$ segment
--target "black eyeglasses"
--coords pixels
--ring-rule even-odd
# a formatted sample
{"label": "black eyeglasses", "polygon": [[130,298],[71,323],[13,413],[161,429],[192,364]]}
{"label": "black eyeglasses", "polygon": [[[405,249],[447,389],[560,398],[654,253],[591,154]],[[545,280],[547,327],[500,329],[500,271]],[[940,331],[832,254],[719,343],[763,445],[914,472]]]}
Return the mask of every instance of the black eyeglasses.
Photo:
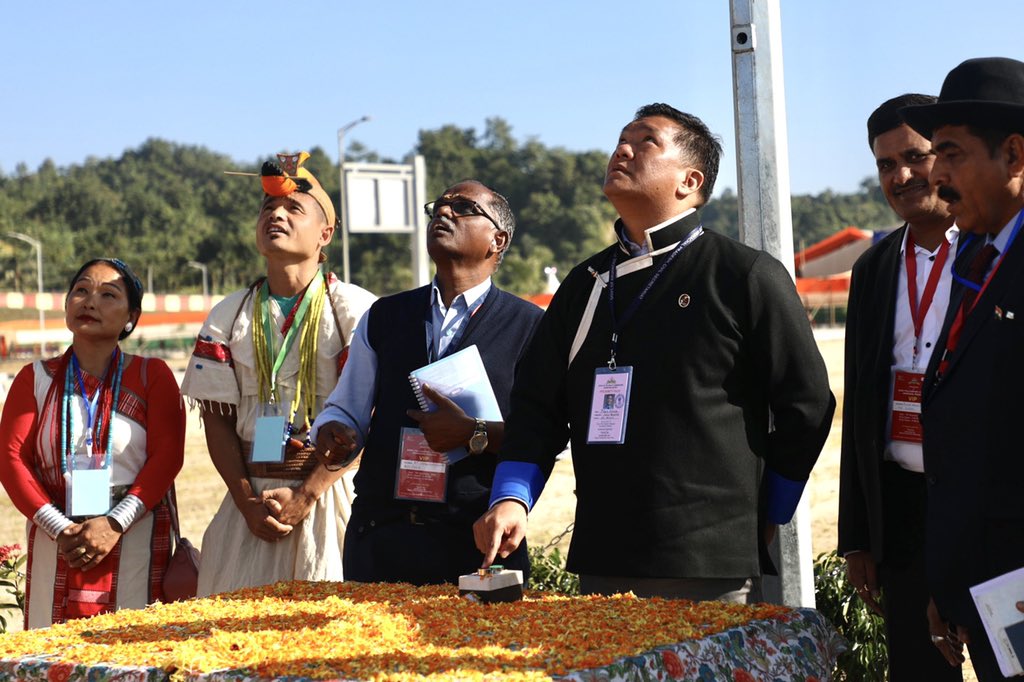
{"label": "black eyeglasses", "polygon": [[482,216],[488,219],[494,225],[495,229],[501,231],[502,229],[494,219],[475,201],[462,197],[454,197],[449,199],[441,199],[425,204],[424,209],[427,216],[432,220],[437,217],[438,213],[442,207],[447,206],[451,209],[453,216],[457,218],[476,215]]}

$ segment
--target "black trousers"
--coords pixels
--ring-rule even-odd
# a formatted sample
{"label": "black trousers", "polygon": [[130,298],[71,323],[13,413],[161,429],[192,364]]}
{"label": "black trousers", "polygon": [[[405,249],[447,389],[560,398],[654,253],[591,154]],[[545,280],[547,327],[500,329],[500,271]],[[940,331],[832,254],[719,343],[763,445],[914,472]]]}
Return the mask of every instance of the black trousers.
{"label": "black trousers", "polygon": [[[378,512],[354,509],[347,527],[343,555],[344,580],[364,582],[404,582],[416,585],[439,584],[457,584],[459,576],[475,572],[482,564],[483,556],[476,547],[471,522],[459,523],[422,517],[405,510]],[[525,539],[518,549],[506,559],[495,561],[506,568],[522,570],[526,581],[529,576],[529,562]]]}
{"label": "black trousers", "polygon": [[886,633],[889,655],[890,682],[933,680],[940,682],[961,682],[961,669],[950,665],[931,641],[926,612],[929,599],[925,568],[925,534],[926,482],[923,474],[908,471],[893,462],[882,462],[884,556],[879,577],[883,593],[882,605],[886,615]]}

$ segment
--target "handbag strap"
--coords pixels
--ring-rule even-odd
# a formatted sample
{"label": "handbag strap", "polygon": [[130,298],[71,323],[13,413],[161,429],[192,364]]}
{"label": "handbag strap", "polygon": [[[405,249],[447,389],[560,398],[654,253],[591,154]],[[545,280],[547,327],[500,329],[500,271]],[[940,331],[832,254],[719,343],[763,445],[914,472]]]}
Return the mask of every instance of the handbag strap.
{"label": "handbag strap", "polygon": [[176,547],[180,542],[180,528],[177,508],[175,487],[173,482],[167,494],[167,503],[169,507],[172,529]]}

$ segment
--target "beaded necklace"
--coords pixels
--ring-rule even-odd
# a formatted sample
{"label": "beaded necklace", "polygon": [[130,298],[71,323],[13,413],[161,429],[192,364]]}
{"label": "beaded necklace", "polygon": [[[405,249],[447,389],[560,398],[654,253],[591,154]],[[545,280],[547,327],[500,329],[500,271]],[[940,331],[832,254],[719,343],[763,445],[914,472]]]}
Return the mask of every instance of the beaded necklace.
{"label": "beaded necklace", "polygon": [[[105,454],[104,468],[109,468],[112,464],[112,446],[113,434],[112,421],[119,399],[123,374],[124,356],[119,347],[116,347],[94,398],[90,399],[80,376],[80,371],[77,359],[72,349],[71,360],[64,372],[64,393],[61,408],[61,422],[64,428],[60,446],[62,473],[66,474],[74,465],[69,465],[73,451],[75,426],[74,411],[71,407],[75,392],[75,379],[78,379],[87,413],[92,421],[92,405],[99,406],[99,413],[95,415],[95,423],[85,425],[90,432],[87,437],[91,454]],[[98,438],[94,437],[102,433],[105,420],[107,434],[105,450],[97,453]],[[112,381],[108,381],[111,365],[116,366]]]}
{"label": "beaded necklace", "polygon": [[273,329],[271,325],[270,298],[269,285],[265,280],[254,300],[253,341],[258,383],[259,401],[273,403],[280,401],[276,384],[277,374],[296,336],[299,336],[300,369],[296,381],[296,390],[288,412],[287,430],[289,438],[295,431],[295,418],[300,402],[306,406],[302,426],[307,432],[306,445],[310,445],[308,435],[315,403],[316,387],[316,363],[319,333],[319,324],[327,294],[324,277],[318,272],[290,311],[283,330],[285,335],[281,349],[275,354],[273,347]]}

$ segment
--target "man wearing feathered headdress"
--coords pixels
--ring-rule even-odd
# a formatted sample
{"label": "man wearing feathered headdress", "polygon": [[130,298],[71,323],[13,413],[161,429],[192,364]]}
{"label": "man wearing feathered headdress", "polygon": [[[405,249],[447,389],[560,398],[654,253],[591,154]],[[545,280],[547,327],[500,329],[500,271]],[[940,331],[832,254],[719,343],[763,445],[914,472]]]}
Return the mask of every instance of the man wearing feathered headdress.
{"label": "man wearing feathered headdress", "polygon": [[376,297],[358,286],[343,283],[318,268],[335,229],[335,213],[330,199],[316,178],[302,164],[309,154],[279,155],[280,164],[266,162],[260,174],[264,195],[257,220],[256,245],[266,261],[266,274],[246,289],[231,294],[213,308],[201,330],[182,385],[182,393],[201,408],[210,456],[229,490],[203,537],[199,596],[285,580],[342,580],[341,552],[352,499],[351,470],[331,470],[317,463],[307,437],[309,425],[339,377],[356,324]]}

